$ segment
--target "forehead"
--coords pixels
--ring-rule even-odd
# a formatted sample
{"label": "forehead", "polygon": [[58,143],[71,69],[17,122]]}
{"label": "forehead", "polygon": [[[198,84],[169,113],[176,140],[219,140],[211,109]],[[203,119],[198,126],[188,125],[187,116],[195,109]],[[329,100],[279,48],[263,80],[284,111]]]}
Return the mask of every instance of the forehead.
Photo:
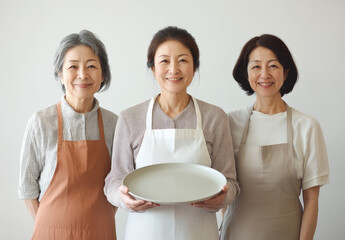
{"label": "forehead", "polygon": [[175,55],[179,55],[184,54],[191,55],[191,53],[188,47],[187,47],[179,41],[175,40],[169,40],[160,44],[157,49],[155,55],[155,57],[158,57],[162,55],[166,55],[168,56]]}
{"label": "forehead", "polygon": [[277,58],[274,52],[271,50],[267,48],[259,46],[260,47],[255,48],[249,55],[249,62],[251,61],[260,60],[258,61],[269,60],[277,60]]}
{"label": "forehead", "polygon": [[79,45],[69,49],[64,56],[65,60],[79,60],[84,58],[89,59],[94,59],[98,61],[99,61],[99,59],[98,57],[93,51],[90,47],[83,45]]}

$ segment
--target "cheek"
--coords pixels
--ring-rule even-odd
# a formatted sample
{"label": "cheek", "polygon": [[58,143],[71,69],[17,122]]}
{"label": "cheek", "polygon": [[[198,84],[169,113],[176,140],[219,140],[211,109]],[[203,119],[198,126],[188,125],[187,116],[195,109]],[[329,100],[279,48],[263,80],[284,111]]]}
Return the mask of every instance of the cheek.
{"label": "cheek", "polygon": [[251,83],[255,82],[255,78],[254,74],[252,74],[248,73],[248,79],[249,83]]}
{"label": "cheek", "polygon": [[158,67],[154,69],[156,70],[152,72],[154,73],[153,74],[157,79],[164,76],[164,69],[162,67]]}

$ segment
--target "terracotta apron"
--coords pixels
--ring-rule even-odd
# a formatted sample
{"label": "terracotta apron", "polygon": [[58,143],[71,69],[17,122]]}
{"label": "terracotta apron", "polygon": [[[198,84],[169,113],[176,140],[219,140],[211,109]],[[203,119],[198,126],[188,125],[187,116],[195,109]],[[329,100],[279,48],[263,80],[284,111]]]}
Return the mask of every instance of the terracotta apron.
{"label": "terracotta apron", "polygon": [[[130,240],[210,240],[219,238],[217,227],[216,214],[208,212],[204,210],[189,206],[188,204],[183,204],[179,205],[163,205],[146,211],[142,213],[129,213],[125,233],[125,239]],[[196,100],[193,98],[197,119],[197,129],[152,129],[152,112],[155,99],[154,97],[149,105],[146,122],[146,130],[141,147],[136,160],[136,168],[140,168],[149,165],[160,163],[179,162],[194,163],[211,167],[211,161],[204,137],[202,127],[202,123],[200,111]]]}
{"label": "terracotta apron", "polygon": [[292,145],[292,123],[291,108],[287,105],[287,144],[281,144],[257,147],[245,145],[249,126],[249,121],[253,108],[249,109],[245,127],[242,138],[240,147],[236,158],[237,174],[241,189],[241,193],[234,203],[228,208],[225,217],[222,228],[221,239],[232,240],[295,240],[299,239],[300,228],[302,213],[302,207],[299,200],[301,185],[295,174],[293,146]]}
{"label": "terracotta apron", "polygon": [[57,103],[58,121],[58,134],[57,163],[54,175],[48,188],[41,200],[35,222],[34,233],[32,239],[37,240],[94,240],[98,239],[107,240],[116,240],[114,213],[113,207],[107,200],[103,192],[104,180],[107,174],[110,170],[110,156],[105,142],[103,122],[100,110],[98,108],[98,120],[100,140],[67,141],[63,139],[63,126],[61,108],[61,103]]}

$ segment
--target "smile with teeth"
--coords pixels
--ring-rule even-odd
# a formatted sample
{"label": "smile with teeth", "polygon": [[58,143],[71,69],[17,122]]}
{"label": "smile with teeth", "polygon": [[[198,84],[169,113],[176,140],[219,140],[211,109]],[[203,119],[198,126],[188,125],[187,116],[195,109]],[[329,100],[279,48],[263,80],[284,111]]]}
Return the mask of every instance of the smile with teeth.
{"label": "smile with teeth", "polygon": [[263,87],[268,87],[274,84],[273,82],[260,82],[257,84]]}
{"label": "smile with teeth", "polygon": [[178,83],[184,78],[180,77],[169,77],[167,78],[166,79],[166,80],[172,83]]}

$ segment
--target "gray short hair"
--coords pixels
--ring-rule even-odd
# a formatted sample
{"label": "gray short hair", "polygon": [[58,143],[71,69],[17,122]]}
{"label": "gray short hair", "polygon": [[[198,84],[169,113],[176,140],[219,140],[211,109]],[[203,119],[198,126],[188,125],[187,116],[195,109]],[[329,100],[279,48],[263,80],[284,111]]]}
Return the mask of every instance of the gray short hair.
{"label": "gray short hair", "polygon": [[[74,33],[69,35],[62,39],[54,57],[54,73],[55,77],[59,82],[59,76],[62,71],[64,60],[65,55],[68,50],[72,48],[81,45],[89,46],[98,57],[100,61],[102,71],[103,81],[98,91],[102,91],[108,89],[110,85],[111,79],[111,74],[110,67],[108,62],[108,58],[104,44],[91,32],[87,30],[83,30],[78,33],[80,34]],[[65,93],[65,87],[62,85],[63,92]]]}

